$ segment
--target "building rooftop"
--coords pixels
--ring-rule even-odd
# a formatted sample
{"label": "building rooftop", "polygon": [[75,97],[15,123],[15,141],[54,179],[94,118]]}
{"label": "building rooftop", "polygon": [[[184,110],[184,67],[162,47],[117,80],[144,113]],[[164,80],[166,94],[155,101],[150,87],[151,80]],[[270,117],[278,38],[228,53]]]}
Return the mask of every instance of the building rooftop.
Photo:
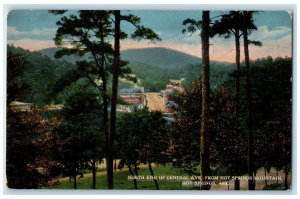
{"label": "building rooftop", "polygon": [[63,104],[49,104],[51,105],[47,105],[45,108],[49,110],[61,110],[63,108]]}
{"label": "building rooftop", "polygon": [[28,103],[17,101],[12,101],[9,105],[12,107],[21,111],[29,111],[31,109],[32,105],[32,103]]}
{"label": "building rooftop", "polygon": [[141,89],[137,88],[124,88],[119,90],[119,94],[129,94],[138,93],[142,93]]}
{"label": "building rooftop", "polygon": [[12,106],[18,106],[27,105],[31,106],[32,104],[33,103],[28,103],[17,101],[13,101],[9,104]]}
{"label": "building rooftop", "polygon": [[174,85],[178,85],[181,86],[182,84],[182,80],[181,79],[179,80],[174,79],[170,79],[170,83]]}

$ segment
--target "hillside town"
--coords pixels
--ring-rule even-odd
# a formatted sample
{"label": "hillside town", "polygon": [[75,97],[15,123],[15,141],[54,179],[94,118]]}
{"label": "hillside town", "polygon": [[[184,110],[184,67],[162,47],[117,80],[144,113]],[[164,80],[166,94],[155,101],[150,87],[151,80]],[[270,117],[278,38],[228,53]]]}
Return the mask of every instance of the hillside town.
{"label": "hillside town", "polygon": [[[164,90],[162,90],[159,92],[145,92],[144,87],[139,84],[135,84],[134,87],[126,88],[119,89],[118,93],[120,98],[122,99],[124,103],[119,103],[117,106],[117,112],[131,112],[137,109],[142,109],[148,107],[150,111],[161,111],[164,115],[165,121],[169,122],[173,121],[173,116],[178,106],[174,101],[174,95],[178,92],[183,92],[183,79],[178,80],[174,79],[170,79],[169,84],[166,85]],[[28,103],[17,101],[10,102],[10,106],[16,109],[23,111],[28,111],[33,107],[32,103]],[[50,111],[62,110],[63,106],[62,104],[50,104],[45,107],[45,108]]]}
{"label": "hillside town", "polygon": [[144,92],[144,87],[140,86],[136,86],[133,88],[124,88],[119,90],[119,96],[123,99],[126,104],[122,105],[118,103],[117,110],[120,112],[131,112],[135,109],[143,109],[144,107],[148,107],[150,111],[160,111],[164,113],[164,118],[168,121],[172,121],[173,115],[175,113],[178,106],[174,101],[174,95],[178,92],[183,92],[183,79],[177,80],[171,79],[164,89],[159,92]]}

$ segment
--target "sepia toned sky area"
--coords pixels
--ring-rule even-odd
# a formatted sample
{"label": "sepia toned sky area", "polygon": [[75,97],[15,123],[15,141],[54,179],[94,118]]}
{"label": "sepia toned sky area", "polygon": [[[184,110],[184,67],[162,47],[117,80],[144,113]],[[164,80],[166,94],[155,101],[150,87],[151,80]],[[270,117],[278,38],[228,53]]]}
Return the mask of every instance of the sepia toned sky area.
{"label": "sepia toned sky area", "polygon": [[[182,24],[183,20],[187,18],[192,18],[198,20],[202,18],[202,11],[121,11],[125,14],[133,14],[141,17],[141,24],[154,30],[161,37],[162,41],[158,41],[154,43],[150,43],[146,41],[135,41],[128,39],[121,42],[121,50],[137,48],[158,47],[165,47],[180,51],[196,56],[201,57],[201,40],[198,32],[192,35],[182,34],[183,25]],[[56,22],[62,17],[52,15],[46,10],[14,10],[9,12],[7,19],[7,42],[16,46],[24,48],[33,51],[51,47],[55,47],[53,39],[57,29]],[[255,59],[269,56],[278,57],[291,57],[292,51],[292,14],[285,11],[265,11],[254,14],[254,21],[258,29],[252,32],[249,38],[252,40],[262,41],[263,47],[250,46],[250,55],[251,59]],[[235,53],[234,38],[226,39],[217,36],[210,40],[210,59],[220,61],[234,62],[235,58]],[[121,30],[128,32],[133,32],[133,27],[126,23],[121,23]],[[210,14],[212,19],[226,12],[227,11],[212,11]],[[76,11],[69,11],[69,13],[76,13]],[[243,49],[241,45],[241,53],[243,53]],[[245,58],[241,56],[242,61]]]}

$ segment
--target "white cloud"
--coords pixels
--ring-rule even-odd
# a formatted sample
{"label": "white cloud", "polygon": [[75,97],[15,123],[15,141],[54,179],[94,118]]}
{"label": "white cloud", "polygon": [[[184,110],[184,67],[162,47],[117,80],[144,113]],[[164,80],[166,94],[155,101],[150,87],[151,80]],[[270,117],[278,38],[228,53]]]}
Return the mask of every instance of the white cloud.
{"label": "white cloud", "polygon": [[250,35],[250,39],[262,41],[262,42],[267,41],[275,41],[289,35],[291,35],[292,31],[292,29],[287,27],[281,26],[275,27],[274,29],[270,29],[266,26],[259,26],[257,31],[255,31]]}
{"label": "white cloud", "polygon": [[34,29],[30,31],[20,31],[15,28],[17,27],[9,27],[8,26],[7,31],[8,36],[18,36],[23,37],[40,36],[54,36],[56,32],[56,29],[54,28],[38,29]]}

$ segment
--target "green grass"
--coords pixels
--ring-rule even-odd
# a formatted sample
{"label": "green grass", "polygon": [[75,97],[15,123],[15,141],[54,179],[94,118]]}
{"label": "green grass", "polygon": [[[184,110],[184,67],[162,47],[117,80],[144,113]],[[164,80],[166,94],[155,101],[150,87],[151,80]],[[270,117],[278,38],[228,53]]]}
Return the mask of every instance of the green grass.
{"label": "green grass", "polygon": [[[128,176],[130,173],[126,170],[119,170],[114,173],[114,189],[120,189],[129,190],[134,188],[133,180],[128,180]],[[170,176],[172,175],[177,176],[187,176],[188,174],[179,169],[168,166],[158,166],[153,168],[154,174],[157,176]],[[159,183],[160,190],[174,190],[189,189],[182,186],[180,181],[176,181],[158,180],[158,185]],[[92,189],[92,176],[87,176],[77,180],[77,189]],[[137,183],[138,189],[145,190],[156,190],[155,185],[153,180],[145,181],[146,180],[140,181],[138,179]],[[98,176],[96,180],[96,189],[107,189],[107,179],[106,174],[102,176]],[[55,189],[73,189],[73,182],[65,181],[61,181],[59,185],[51,188]],[[148,168],[142,168],[138,171],[141,176],[151,175]]]}

